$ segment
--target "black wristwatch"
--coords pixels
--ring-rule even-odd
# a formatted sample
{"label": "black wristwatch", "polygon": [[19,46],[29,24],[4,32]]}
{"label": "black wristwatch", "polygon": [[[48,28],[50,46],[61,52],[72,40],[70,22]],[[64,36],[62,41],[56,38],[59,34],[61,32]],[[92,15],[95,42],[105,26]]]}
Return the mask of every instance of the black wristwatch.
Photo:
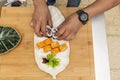
{"label": "black wristwatch", "polygon": [[78,18],[81,23],[82,21],[83,26],[84,25],[88,22],[89,18],[88,12],[87,14],[86,12],[82,10],[78,10],[76,13],[78,14]]}

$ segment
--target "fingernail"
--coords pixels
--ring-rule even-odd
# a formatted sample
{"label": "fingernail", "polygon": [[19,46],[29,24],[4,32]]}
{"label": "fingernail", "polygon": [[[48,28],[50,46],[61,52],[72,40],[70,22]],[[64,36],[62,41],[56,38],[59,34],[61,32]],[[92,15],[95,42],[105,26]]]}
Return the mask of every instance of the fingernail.
{"label": "fingernail", "polygon": [[33,26],[33,22],[31,22],[30,25]]}

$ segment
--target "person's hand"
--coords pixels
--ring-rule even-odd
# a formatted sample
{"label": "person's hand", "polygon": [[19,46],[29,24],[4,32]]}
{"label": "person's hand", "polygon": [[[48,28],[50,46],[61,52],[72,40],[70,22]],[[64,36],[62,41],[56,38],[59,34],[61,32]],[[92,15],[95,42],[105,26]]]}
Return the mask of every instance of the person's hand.
{"label": "person's hand", "polygon": [[31,24],[31,25],[34,29],[34,30],[37,35],[37,36],[41,37],[39,36],[46,36],[46,25],[52,26],[52,22],[49,10],[46,4],[42,4],[42,5],[36,7],[38,8],[35,8],[32,19]]}
{"label": "person's hand", "polygon": [[56,35],[58,38],[58,40],[72,40],[75,36],[79,29],[82,25],[83,24],[79,21],[78,16],[75,12],[74,14],[73,14],[64,21],[58,28],[59,30],[56,34]]}

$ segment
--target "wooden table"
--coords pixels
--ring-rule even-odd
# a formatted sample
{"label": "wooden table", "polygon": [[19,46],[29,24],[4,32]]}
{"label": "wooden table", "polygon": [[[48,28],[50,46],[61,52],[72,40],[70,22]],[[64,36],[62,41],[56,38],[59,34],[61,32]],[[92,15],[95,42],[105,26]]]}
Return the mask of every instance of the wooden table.
{"label": "wooden table", "polygon": [[[22,36],[22,40],[19,45],[18,47],[6,54],[0,56],[0,80],[52,80],[51,76],[40,70],[39,69],[35,62],[34,57],[33,40],[34,40],[33,37],[34,32],[32,28],[29,25],[33,11],[33,8],[28,7],[24,8],[23,7],[19,8],[11,8],[3,7],[2,10],[0,22],[0,25],[5,25],[14,27]],[[95,80],[94,65],[93,48],[92,37],[91,24],[91,20],[90,22],[80,29],[74,40],[70,41],[71,50],[70,59],[70,63],[66,69],[57,76],[57,80]],[[67,17],[71,14],[77,10],[77,8],[72,8],[58,7],[61,11],[65,17]]]}
{"label": "wooden table", "polygon": [[1,11],[2,7],[0,7],[0,18],[1,16]]}

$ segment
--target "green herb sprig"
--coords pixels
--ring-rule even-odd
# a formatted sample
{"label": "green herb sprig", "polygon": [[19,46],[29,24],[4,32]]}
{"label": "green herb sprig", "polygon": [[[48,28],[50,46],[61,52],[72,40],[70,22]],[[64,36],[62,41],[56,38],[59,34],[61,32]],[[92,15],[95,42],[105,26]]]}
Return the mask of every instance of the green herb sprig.
{"label": "green herb sprig", "polygon": [[56,55],[50,54],[48,54],[46,58],[48,61],[47,65],[52,67],[53,68],[54,68],[60,65],[60,59],[59,58],[55,58]]}

